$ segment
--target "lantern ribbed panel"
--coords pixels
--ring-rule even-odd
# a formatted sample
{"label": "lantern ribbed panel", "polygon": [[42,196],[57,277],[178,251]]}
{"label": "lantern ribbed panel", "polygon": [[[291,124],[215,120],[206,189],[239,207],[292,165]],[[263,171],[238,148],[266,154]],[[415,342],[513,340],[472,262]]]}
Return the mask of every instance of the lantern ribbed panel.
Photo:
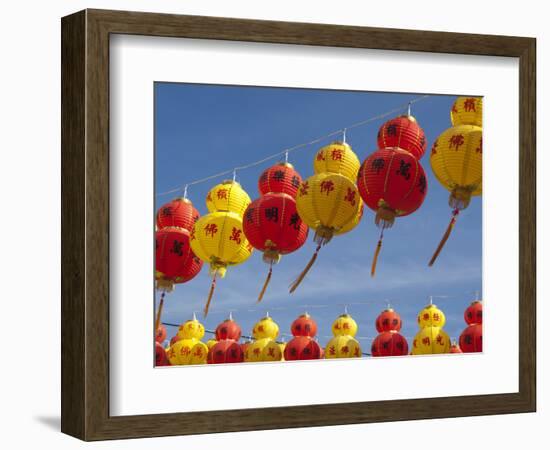
{"label": "lantern ribbed panel", "polygon": [[252,246],[260,251],[274,250],[281,254],[287,254],[300,248],[306,241],[308,233],[308,227],[301,219],[297,211],[295,200],[287,194],[281,193],[266,194],[252,202],[245,211],[243,222],[243,229],[246,236]]}
{"label": "lantern ribbed panel", "polygon": [[424,170],[418,160],[408,152],[395,147],[376,150],[366,159],[361,166],[358,177],[358,189],[367,206],[376,212],[383,205],[394,211],[397,216],[405,216],[415,211],[423,204],[427,191],[427,180]]}
{"label": "lantern ribbed panel", "polygon": [[469,325],[474,324],[482,324],[482,301],[473,301],[467,308],[464,313],[464,318],[465,322]]}
{"label": "lantern ribbed panel", "polygon": [[414,338],[413,345],[413,355],[430,354],[437,354],[448,353],[450,349],[450,339],[446,332],[440,327],[432,326],[428,326],[421,329]]}
{"label": "lantern ribbed panel", "polygon": [[190,236],[187,230],[179,228],[171,228],[169,227],[155,232],[155,274],[157,280],[170,280],[176,283],[182,283],[190,280],[196,276],[200,271],[202,267],[202,261],[196,257],[190,244]]}
{"label": "lantern ribbed panel", "polygon": [[189,199],[178,198],[161,206],[157,213],[156,220],[156,224],[159,230],[166,227],[176,227],[185,229],[189,231],[200,216],[198,212]]}
{"label": "lantern ribbed panel", "polygon": [[314,337],[317,333],[317,324],[311,316],[307,314],[303,314],[293,321],[291,325],[291,332],[294,337],[299,336]]}
{"label": "lantern ribbed panel", "polygon": [[244,361],[242,347],[236,341],[232,340],[220,340],[210,349],[209,354],[209,358],[208,362],[213,364],[228,363],[239,363]]}
{"label": "lantern ribbed panel", "polygon": [[208,351],[208,347],[202,342],[197,339],[191,338],[193,339],[182,339],[174,343],[167,352],[168,358],[172,365],[188,365],[205,364],[207,359]]}
{"label": "lantern ribbed panel", "polygon": [[293,198],[295,197],[298,188],[302,182],[302,178],[290,163],[281,163],[270,167],[261,173],[258,183],[258,188],[262,196],[269,193],[284,193],[289,195]]}
{"label": "lantern ribbed panel", "polygon": [[284,360],[304,360],[319,359],[321,356],[321,349],[318,343],[311,338],[306,336],[296,336],[286,344],[284,352]]}
{"label": "lantern ribbed panel", "polygon": [[450,113],[452,126],[461,125],[474,125],[480,127],[482,126],[482,97],[458,97],[455,101]]}
{"label": "lantern ribbed panel", "polygon": [[376,329],[379,333],[387,331],[400,331],[402,326],[402,321],[400,316],[397,312],[392,309],[387,309],[382,312],[377,318],[375,322]]}
{"label": "lantern ribbed panel", "polygon": [[279,328],[278,324],[269,317],[264,317],[254,325],[252,332],[254,339],[261,339],[265,338],[276,339],[279,333]]}
{"label": "lantern ribbed panel", "polygon": [[360,206],[358,211],[354,219],[350,221],[345,225],[341,228],[339,230],[335,231],[335,235],[339,235],[344,234],[350,231],[356,227],[360,222],[363,216],[364,210],[364,203],[361,198],[362,197],[358,196],[358,200],[360,204]]}
{"label": "lantern ribbed panel", "polygon": [[280,347],[272,338],[262,338],[248,344],[244,352],[244,360],[247,362],[255,362],[278,361],[282,360],[282,352]]}
{"label": "lantern ribbed panel", "polygon": [[225,340],[227,339],[237,341],[241,338],[241,328],[238,323],[230,319],[226,319],[216,327],[215,334],[217,340]]}
{"label": "lantern ribbed panel", "polygon": [[469,353],[482,352],[482,324],[473,324],[466,327],[461,334],[459,340],[459,345],[461,350],[465,353]]}
{"label": "lantern ribbed panel", "polygon": [[232,181],[225,181],[213,187],[207,194],[206,203],[207,208],[210,213],[215,212],[229,211],[242,216],[242,215],[249,204],[251,200],[247,193],[243,190],[239,183]]}
{"label": "lantern ribbed panel", "polygon": [[444,313],[438,308],[434,305],[429,305],[422,309],[417,316],[417,322],[420,328],[430,326],[443,327],[446,322],[446,318]]}
{"label": "lantern ribbed panel", "polygon": [[415,158],[420,159],[425,153],[427,144],[424,132],[412,116],[401,116],[392,119],[383,124],[378,133],[377,138],[378,148],[394,147],[398,147],[411,153]]}
{"label": "lantern ribbed panel", "polygon": [[198,320],[194,319],[195,320],[189,320],[184,323],[179,327],[177,335],[178,336],[183,339],[187,339],[194,338],[199,340],[203,338],[205,333],[204,327]]}
{"label": "lantern ribbed panel", "polygon": [[234,265],[242,263],[252,255],[252,247],[247,240],[244,234],[242,224],[242,218],[238,214],[230,212],[212,212],[198,219],[192,231],[190,240],[192,249],[199,258],[205,262],[213,263],[218,262],[228,265]]}
{"label": "lantern ribbed panel", "polygon": [[325,358],[329,359],[336,358],[348,358],[361,357],[361,348],[359,343],[353,336],[349,335],[340,335],[332,338],[327,344],[325,350]]}
{"label": "lantern ribbed panel", "polygon": [[482,191],[482,128],[472,125],[460,125],[448,129],[441,134],[433,144],[430,157],[431,167],[437,179],[447,190],[452,191],[457,187],[466,188],[473,195],[481,195]]}
{"label": "lantern ribbed panel", "polygon": [[357,218],[361,205],[356,185],[350,179],[340,174],[323,172],[309,177],[300,187],[296,200],[298,213],[304,222],[311,228],[315,229],[320,226],[332,228],[337,232],[345,227],[351,228],[358,223]]}
{"label": "lantern ribbed panel", "polygon": [[373,357],[394,356],[403,356],[408,354],[408,344],[406,338],[396,331],[382,331],[373,341],[371,347],[371,352]]}
{"label": "lantern ribbed panel", "polygon": [[331,328],[334,336],[349,336],[353,337],[356,335],[358,327],[354,319],[348,314],[342,314],[334,321]]}
{"label": "lantern ribbed panel", "polygon": [[314,160],[314,172],[317,174],[328,172],[339,174],[352,180],[356,180],[360,162],[356,155],[348,144],[339,142],[335,142],[320,149],[317,153]]}

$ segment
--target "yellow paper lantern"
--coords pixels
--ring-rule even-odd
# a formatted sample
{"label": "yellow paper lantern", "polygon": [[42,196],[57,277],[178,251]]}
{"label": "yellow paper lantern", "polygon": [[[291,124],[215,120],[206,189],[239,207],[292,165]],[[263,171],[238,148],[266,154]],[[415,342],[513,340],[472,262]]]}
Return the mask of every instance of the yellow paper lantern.
{"label": "yellow paper lantern", "polygon": [[197,320],[195,315],[193,315],[193,319],[189,320],[184,323],[179,327],[177,335],[182,339],[189,339],[194,338],[198,340],[202,339],[205,333],[204,326]]}
{"label": "yellow paper lantern", "polygon": [[329,359],[336,358],[348,358],[361,357],[361,348],[359,343],[356,339],[349,335],[339,335],[332,338],[328,343],[325,349],[325,358]]}
{"label": "yellow paper lantern", "polygon": [[432,326],[439,327],[443,327],[446,322],[445,314],[433,304],[429,304],[423,309],[419,313],[417,317],[417,322],[420,328]]}
{"label": "yellow paper lantern", "polygon": [[276,339],[279,333],[279,327],[277,323],[273,321],[272,317],[266,316],[256,323],[253,328],[252,333],[254,339],[261,339],[265,338]]}
{"label": "yellow paper lantern", "polygon": [[205,364],[207,359],[208,351],[207,345],[196,339],[192,338],[190,339],[182,339],[176,342],[172,345],[167,353],[169,361],[173,365],[188,365]]}
{"label": "yellow paper lantern", "polygon": [[345,225],[340,229],[333,234],[338,235],[344,234],[350,231],[356,227],[360,222],[363,216],[364,210],[364,203],[360,196],[359,198],[360,206],[355,218],[346,225]]}
{"label": "yellow paper lantern", "polygon": [[314,160],[314,172],[317,174],[328,172],[340,174],[352,180],[356,180],[358,171],[360,166],[360,161],[349,144],[341,142],[334,142],[320,149],[317,153]]}
{"label": "yellow paper lantern", "polygon": [[453,104],[450,114],[453,126],[460,125],[475,125],[482,128],[482,97],[458,97]]}
{"label": "yellow paper lantern", "polygon": [[342,175],[333,173],[324,172],[309,177],[299,188],[296,200],[297,210],[302,220],[315,231],[315,243],[322,244],[328,242],[337,232],[349,231],[357,225],[361,206],[360,196],[354,182]]}
{"label": "yellow paper lantern", "polygon": [[263,338],[254,341],[247,346],[244,355],[244,360],[248,362],[280,361],[282,357],[281,348],[272,338]]}
{"label": "yellow paper lantern", "polygon": [[482,128],[472,125],[459,125],[448,129],[441,134],[434,143],[431,152],[430,161],[433,172],[440,183],[450,192],[449,204],[451,208],[460,210],[464,209],[469,205],[471,197],[481,195],[482,191]]}
{"label": "yellow paper lantern", "polygon": [[333,322],[332,327],[332,332],[334,336],[349,336],[353,337],[356,335],[358,327],[354,319],[348,314],[342,314]]}
{"label": "yellow paper lantern", "polygon": [[418,332],[413,341],[413,345],[412,354],[415,355],[448,353],[450,349],[450,339],[446,332],[439,327],[432,326],[428,326],[423,328]]}
{"label": "yellow paper lantern", "polygon": [[207,208],[210,213],[218,211],[233,212],[242,216],[250,203],[251,199],[238,182],[230,180],[226,180],[221,183],[213,187],[207,194],[206,203]]}

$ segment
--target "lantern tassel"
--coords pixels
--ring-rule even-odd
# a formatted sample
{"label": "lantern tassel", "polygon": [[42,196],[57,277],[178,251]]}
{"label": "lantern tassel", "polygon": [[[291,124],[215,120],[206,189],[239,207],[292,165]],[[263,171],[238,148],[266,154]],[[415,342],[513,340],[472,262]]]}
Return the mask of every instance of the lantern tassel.
{"label": "lantern tassel", "polygon": [[446,230],[440,242],[429,263],[429,267],[433,266],[441,251],[448,239],[453,229],[457,219],[457,217],[460,211],[459,209],[454,209],[453,212],[452,217]]}
{"label": "lantern tassel", "polygon": [[377,262],[382,246],[383,236],[383,228],[382,230],[376,248],[373,258],[371,266],[371,277],[374,277],[376,272]]}
{"label": "lantern tassel", "polygon": [[217,271],[216,271],[213,276],[211,285],[209,293],[206,304],[204,310],[204,315],[205,319],[207,317],[210,305],[214,292],[216,285],[216,281]]}
{"label": "lantern tassel", "polygon": [[272,275],[273,262],[271,262],[270,265],[269,271],[265,281],[262,289],[258,297],[257,302],[258,304],[262,300],[268,286],[270,282]]}
{"label": "lantern tassel", "polygon": [[293,293],[300,284],[307,274],[308,272],[315,262],[322,245],[322,243],[319,243],[312,257],[306,266],[294,282],[291,284],[290,289],[290,293]]}
{"label": "lantern tassel", "polygon": [[163,291],[160,298],[159,305],[156,317],[155,324],[155,333],[157,333],[161,323],[161,316],[163,308],[165,293],[164,291]]}

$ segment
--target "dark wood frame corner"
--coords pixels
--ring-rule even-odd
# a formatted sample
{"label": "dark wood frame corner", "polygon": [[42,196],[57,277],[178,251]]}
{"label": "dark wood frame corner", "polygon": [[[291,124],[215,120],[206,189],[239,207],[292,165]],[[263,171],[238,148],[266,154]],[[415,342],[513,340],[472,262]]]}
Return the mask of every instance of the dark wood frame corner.
{"label": "dark wood frame corner", "polygon": [[[536,272],[535,111],[536,40],[531,38],[343,26],[98,10],[86,10],[62,18],[62,371],[62,431],[84,440],[93,440],[221,432],[467,416],[535,411],[536,405]],[[518,57],[520,69],[520,190],[519,329],[519,393],[317,405],[222,411],[114,417],[109,415],[109,89],[109,38],[110,34],[127,34],[360,48]]]}

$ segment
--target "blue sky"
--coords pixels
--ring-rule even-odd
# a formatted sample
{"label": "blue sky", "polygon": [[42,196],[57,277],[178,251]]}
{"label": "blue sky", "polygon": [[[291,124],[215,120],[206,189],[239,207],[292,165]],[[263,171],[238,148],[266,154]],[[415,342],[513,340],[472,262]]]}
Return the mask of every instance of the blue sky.
{"label": "blue sky", "polygon": [[[446,332],[456,340],[464,328],[463,312],[481,288],[482,237],[481,226],[481,197],[474,198],[468,208],[461,213],[452,235],[434,266],[430,268],[427,264],[449,221],[448,192],[435,180],[429,164],[429,148],[439,134],[451,126],[449,112],[455,97],[434,95],[413,105],[412,112],[425,132],[428,142],[428,151],[421,161],[428,178],[428,192],[424,205],[412,215],[397,219],[394,227],[386,231],[375,278],[370,278],[370,264],[379,233],[374,223],[374,213],[367,208],[360,224],[349,233],[336,237],[322,249],[315,265],[295,293],[288,295],[288,286],[307,263],[315,248],[311,232],[307,243],[299,251],[284,257],[274,268],[273,278],[263,301],[258,305],[256,299],[269,269],[257,251],[244,264],[230,268],[225,279],[219,280],[208,317],[203,321],[202,310],[211,284],[206,265],[195,279],[178,287],[166,297],[163,322],[181,323],[190,318],[195,310],[207,329],[214,329],[231,311],[246,335],[250,334],[254,323],[268,311],[277,323],[288,342],[292,319],[307,310],[318,323],[320,343],[324,346],[331,336],[330,326],[346,305],[359,326],[358,335],[364,352],[370,352],[371,338],[377,335],[374,325],[375,317],[390,303],[403,319],[403,332],[410,344],[417,331],[416,314],[427,304],[429,295],[446,297],[433,299],[447,316]],[[421,95],[281,88],[155,83],[155,189],[158,194],[201,178],[248,163],[396,108]],[[348,131],[347,140],[361,161],[376,149],[376,133],[385,118]],[[313,174],[313,157],[318,149],[332,140],[290,153],[289,160],[305,179]],[[255,168],[237,172],[237,179],[253,200],[258,197],[257,180],[263,169],[275,163],[275,159]],[[201,214],[206,214],[205,198],[209,189],[228,176],[190,187],[187,194]],[[156,209],[178,194],[170,194],[156,197]],[[168,327],[168,335],[172,336],[178,330]]]}

